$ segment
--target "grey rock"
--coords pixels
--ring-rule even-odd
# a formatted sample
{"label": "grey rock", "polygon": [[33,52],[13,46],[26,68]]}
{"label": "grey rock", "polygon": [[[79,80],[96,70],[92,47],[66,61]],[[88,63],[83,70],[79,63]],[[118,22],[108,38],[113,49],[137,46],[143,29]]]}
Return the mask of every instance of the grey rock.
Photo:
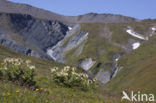
{"label": "grey rock", "polygon": [[115,77],[117,74],[123,67],[121,67],[117,65],[115,65],[115,68],[113,72],[112,71],[111,79]]}
{"label": "grey rock", "polygon": [[[63,38],[65,39],[63,39],[54,46],[50,48],[47,49],[47,54],[51,57],[56,61],[58,62],[65,63],[64,57],[68,51],[73,50],[71,49],[78,47],[81,43],[83,44],[79,47],[79,51],[76,52],[79,54],[76,54],[77,56],[80,55],[81,51],[83,50],[84,44],[85,42],[83,41],[87,40],[88,36],[88,33],[83,31],[79,32],[76,34],[75,34],[79,29],[80,31],[80,25],[75,25],[72,29],[71,31],[67,32],[67,35]],[[67,41],[69,38],[71,39],[69,40],[68,43]],[[65,41],[66,43],[67,42],[67,43],[65,46]],[[73,38],[71,38],[70,37],[71,37]]]}
{"label": "grey rock", "polygon": [[83,42],[76,50],[74,54],[74,57],[78,57],[82,52],[87,41],[87,40]]}
{"label": "grey rock", "polygon": [[[1,41],[0,43],[18,52],[37,57],[40,57],[48,59],[53,59],[49,57],[46,52],[47,48],[54,46],[60,41],[64,38],[68,30],[68,26],[62,23],[57,21],[43,20],[35,18],[29,15],[14,14],[0,13],[0,37]],[[5,22],[6,21],[8,22]]]}
{"label": "grey rock", "polygon": [[[95,76],[96,79],[100,82],[104,84],[108,83],[111,79],[115,77],[117,74],[122,68],[123,67],[119,67],[116,63],[120,58],[122,55],[122,54],[115,53],[113,56],[112,61],[113,59],[113,62],[108,64],[105,64],[103,68],[96,68],[97,70],[100,69],[96,75]],[[105,68],[108,66],[106,65],[110,66],[110,69],[109,70]]]}
{"label": "grey rock", "polygon": [[96,76],[95,78],[102,83],[105,84],[110,81],[111,77],[111,73],[108,71],[103,70],[105,69],[100,69],[100,70]]}
{"label": "grey rock", "polygon": [[80,30],[80,25],[76,25],[71,29],[73,30],[68,31],[65,37],[54,46],[48,48],[47,50],[47,54],[56,61],[59,62],[64,63],[65,62],[63,58],[64,58],[65,48],[64,50],[65,46],[64,48],[63,46],[66,40],[74,34],[79,30]]}
{"label": "grey rock", "polygon": [[80,67],[86,71],[88,71],[96,62],[97,61],[93,61],[92,58],[87,58],[83,60],[82,60],[80,64]]}
{"label": "grey rock", "polygon": [[84,40],[88,39],[88,33],[84,31],[81,31],[77,34],[70,40],[65,48],[65,51],[68,51],[78,46],[79,44],[80,46],[80,42],[81,44]]}

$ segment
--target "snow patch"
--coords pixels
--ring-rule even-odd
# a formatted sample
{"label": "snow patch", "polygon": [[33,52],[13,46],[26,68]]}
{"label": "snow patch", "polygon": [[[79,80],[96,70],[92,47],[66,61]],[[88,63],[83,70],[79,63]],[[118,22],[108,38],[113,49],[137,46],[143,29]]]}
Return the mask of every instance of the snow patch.
{"label": "snow patch", "polygon": [[132,45],[133,50],[137,49],[140,45],[140,43],[138,42],[134,43]]}
{"label": "snow patch", "polygon": [[154,31],[156,31],[156,28],[154,27],[150,28]]}
{"label": "snow patch", "polygon": [[115,57],[115,61],[118,61],[120,57],[116,58]]}
{"label": "snow patch", "polygon": [[146,38],[137,33],[130,29],[128,29],[125,31],[134,37],[144,40],[147,40],[149,38]]}
{"label": "snow patch", "polygon": [[67,28],[70,30],[72,30],[72,28],[70,27]]}

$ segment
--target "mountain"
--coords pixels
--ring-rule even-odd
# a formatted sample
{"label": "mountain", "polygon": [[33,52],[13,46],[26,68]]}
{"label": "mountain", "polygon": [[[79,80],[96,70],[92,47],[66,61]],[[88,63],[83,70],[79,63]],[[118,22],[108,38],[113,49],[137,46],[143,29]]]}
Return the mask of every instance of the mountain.
{"label": "mountain", "polygon": [[91,13],[87,13],[89,14],[80,15],[76,17],[73,17],[76,19],[76,23],[125,23],[138,21],[140,20],[135,19],[135,18],[123,16],[121,15],[107,14],[103,14]]}
{"label": "mountain", "polygon": [[107,14],[99,14],[91,13],[83,15],[77,16],[65,16],[52,12],[38,8],[25,4],[14,3],[7,0],[0,0],[0,12],[9,13],[23,14],[27,14],[32,16],[36,18],[42,19],[55,20],[61,21],[67,23],[73,23],[71,24],[86,22],[96,22],[111,23],[128,22],[137,21],[137,19],[129,17],[119,15]]}
{"label": "mountain", "polygon": [[155,20],[149,20],[139,21],[136,19],[119,15],[107,14],[101,14],[91,13],[79,16],[74,17],[74,23],[71,18],[72,23],[69,23],[65,16],[64,16],[27,5],[14,3],[5,0],[1,0],[0,7],[1,7],[0,20],[0,44],[1,44],[16,51],[24,54],[41,58],[44,58],[62,63],[78,66],[82,68],[90,74],[92,78],[94,77],[98,79],[100,82],[105,83],[109,82],[116,74],[120,70],[116,63],[123,55],[128,54],[132,52],[140,46],[143,42],[147,41],[149,37],[155,35]]}
{"label": "mountain", "polygon": [[[14,3],[7,0],[0,0],[0,12],[9,13],[23,14],[27,14],[33,16],[37,18],[44,19],[53,20],[57,20],[66,22],[70,22],[67,20],[66,21],[66,17],[62,15],[57,14],[49,11],[38,8],[25,4]],[[68,17],[67,18],[68,20]]]}
{"label": "mountain", "polygon": [[[36,65],[38,65],[39,71],[41,75],[48,74],[47,70],[51,65],[56,66],[68,65],[80,67],[85,72],[89,74],[90,78],[96,78],[101,84],[99,90],[100,91],[96,91],[98,98],[104,97],[110,95],[116,96],[110,99],[120,99],[119,93],[124,90],[131,91],[140,91],[156,93],[155,88],[156,81],[155,83],[154,79],[156,79],[155,74],[155,55],[156,49],[155,45],[156,35],[156,20],[140,20],[133,18],[119,15],[109,14],[104,14],[90,13],[78,16],[65,16],[54,13],[41,9],[37,8],[24,4],[19,4],[4,0],[0,0],[0,58],[9,57],[18,57],[29,58],[33,60]],[[65,88],[63,88],[61,94],[63,95]],[[91,92],[90,99],[93,95]],[[86,98],[88,94],[84,94]],[[95,101],[97,102],[97,99],[94,98]],[[6,47],[11,48],[7,49]],[[68,92],[71,90],[67,90]]]}

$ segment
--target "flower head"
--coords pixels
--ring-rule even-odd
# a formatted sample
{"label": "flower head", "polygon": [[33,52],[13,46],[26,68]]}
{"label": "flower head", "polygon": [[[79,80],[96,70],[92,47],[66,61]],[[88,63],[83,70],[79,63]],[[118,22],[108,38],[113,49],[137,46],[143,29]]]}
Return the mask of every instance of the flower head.
{"label": "flower head", "polygon": [[35,91],[39,91],[38,87],[37,89],[36,87]]}
{"label": "flower head", "polygon": [[35,67],[35,66],[32,65],[28,67],[31,69],[31,70],[36,68]]}
{"label": "flower head", "polygon": [[21,91],[17,90],[16,89],[16,93],[19,93]]}

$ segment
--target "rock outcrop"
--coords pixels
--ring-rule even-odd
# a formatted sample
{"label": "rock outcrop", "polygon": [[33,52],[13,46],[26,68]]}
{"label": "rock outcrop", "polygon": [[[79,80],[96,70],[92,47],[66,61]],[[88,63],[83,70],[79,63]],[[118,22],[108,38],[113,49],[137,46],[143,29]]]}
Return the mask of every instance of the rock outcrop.
{"label": "rock outcrop", "polygon": [[[84,31],[77,32],[80,30],[80,25],[75,25],[67,34],[64,39],[57,44],[53,47],[47,49],[47,54],[56,61],[58,62],[65,63],[65,59],[64,58],[67,52],[77,47],[88,38],[88,33]],[[76,54],[76,55],[81,53],[81,52],[83,48],[83,46],[81,46],[80,50],[79,48],[79,53]]]}
{"label": "rock outcrop", "polygon": [[21,53],[38,57],[44,57],[42,58],[52,59],[47,54],[46,52],[47,48],[54,46],[60,41],[64,38],[68,30],[68,26],[60,22],[56,21],[45,20],[37,19],[29,15],[15,14],[0,13],[0,29],[1,35],[0,33],[1,38],[0,39],[0,43],[8,47]]}
{"label": "rock outcrop", "polygon": [[80,67],[86,71],[88,71],[96,62],[97,61],[93,61],[92,58],[87,58],[83,60],[82,60],[80,64]]}

